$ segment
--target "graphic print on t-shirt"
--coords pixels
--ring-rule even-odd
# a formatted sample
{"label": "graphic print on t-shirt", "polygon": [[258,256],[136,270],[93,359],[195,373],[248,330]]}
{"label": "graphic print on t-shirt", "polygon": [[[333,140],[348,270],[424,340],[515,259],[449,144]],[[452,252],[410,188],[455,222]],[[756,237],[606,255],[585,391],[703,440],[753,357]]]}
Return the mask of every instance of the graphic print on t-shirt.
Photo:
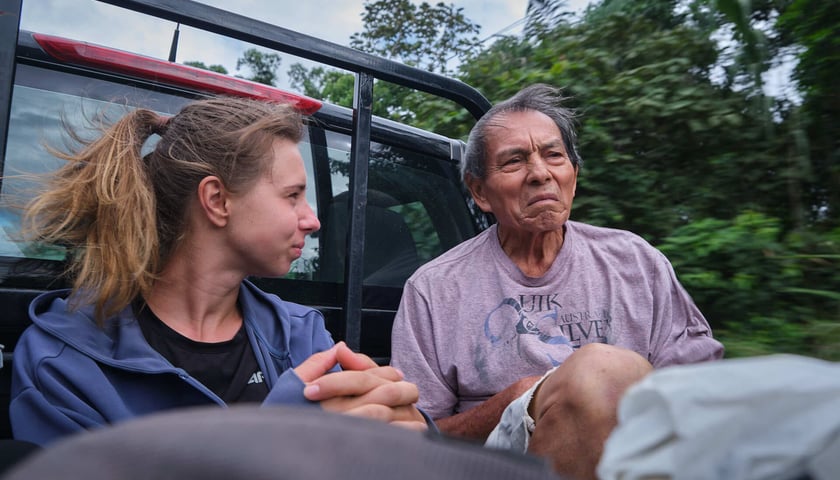
{"label": "graphic print on t-shirt", "polygon": [[247,383],[248,385],[255,384],[259,384],[264,383],[264,376],[262,371],[258,370],[253,373],[250,377],[248,382]]}
{"label": "graphic print on t-shirt", "polygon": [[587,343],[609,343],[612,336],[611,317],[608,310],[592,311],[566,312],[558,300],[558,295],[533,295],[521,295],[516,298],[505,298],[486,316],[482,325],[484,338],[489,344],[489,348],[480,348],[487,354],[499,348],[513,348],[520,358],[531,364],[557,366],[574,350]]}

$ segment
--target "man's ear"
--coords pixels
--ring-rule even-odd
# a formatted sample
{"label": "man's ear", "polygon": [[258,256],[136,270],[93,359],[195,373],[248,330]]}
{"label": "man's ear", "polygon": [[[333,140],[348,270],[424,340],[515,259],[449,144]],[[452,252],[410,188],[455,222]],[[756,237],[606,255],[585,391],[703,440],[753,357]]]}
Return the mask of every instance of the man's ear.
{"label": "man's ear", "polygon": [[484,194],[485,188],[483,181],[474,177],[470,174],[465,174],[465,182],[468,189],[474,200],[481,210],[487,213],[492,213],[489,202],[487,200]]}
{"label": "man's ear", "polygon": [[214,225],[219,227],[223,227],[227,224],[230,214],[229,195],[222,182],[217,176],[207,176],[199,183],[198,190],[198,197],[201,210],[209,221]]}

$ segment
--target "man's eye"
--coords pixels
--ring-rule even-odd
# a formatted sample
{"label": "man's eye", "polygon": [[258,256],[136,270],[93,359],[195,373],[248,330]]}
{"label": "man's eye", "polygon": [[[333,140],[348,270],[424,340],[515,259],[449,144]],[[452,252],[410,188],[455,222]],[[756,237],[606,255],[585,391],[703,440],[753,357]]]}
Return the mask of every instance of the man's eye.
{"label": "man's eye", "polygon": [[498,169],[503,172],[512,172],[518,170],[523,164],[522,158],[516,157],[504,161],[499,165]]}
{"label": "man's eye", "polygon": [[549,160],[553,163],[557,163],[565,161],[566,155],[561,151],[550,151],[545,154],[545,158]]}

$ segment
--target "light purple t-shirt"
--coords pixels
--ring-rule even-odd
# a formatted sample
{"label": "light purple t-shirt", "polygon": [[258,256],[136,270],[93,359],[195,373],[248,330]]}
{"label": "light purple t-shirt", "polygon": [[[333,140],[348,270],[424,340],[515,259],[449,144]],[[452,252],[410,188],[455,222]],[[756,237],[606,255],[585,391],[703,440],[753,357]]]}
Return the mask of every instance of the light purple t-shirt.
{"label": "light purple t-shirt", "polygon": [[539,375],[557,365],[583,344],[601,342],[636,351],[657,367],[716,359],[723,355],[723,346],[712,337],[709,325],[677,279],[671,265],[663,254],[633,233],[568,221],[563,246],[547,274],[537,278],[526,276],[501,249],[495,225],[421,267],[407,281],[392,333],[392,364],[404,372],[407,380],[418,384],[420,395],[418,406],[437,419],[471,409],[524,376]]}

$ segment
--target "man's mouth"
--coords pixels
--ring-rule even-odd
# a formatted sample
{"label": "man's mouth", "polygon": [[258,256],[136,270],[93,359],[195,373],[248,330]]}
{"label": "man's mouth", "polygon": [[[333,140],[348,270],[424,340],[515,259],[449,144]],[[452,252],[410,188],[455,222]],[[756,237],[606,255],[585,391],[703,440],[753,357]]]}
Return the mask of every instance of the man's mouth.
{"label": "man's mouth", "polygon": [[540,202],[547,201],[557,201],[558,197],[553,194],[543,194],[532,197],[529,201],[527,206],[530,206]]}

